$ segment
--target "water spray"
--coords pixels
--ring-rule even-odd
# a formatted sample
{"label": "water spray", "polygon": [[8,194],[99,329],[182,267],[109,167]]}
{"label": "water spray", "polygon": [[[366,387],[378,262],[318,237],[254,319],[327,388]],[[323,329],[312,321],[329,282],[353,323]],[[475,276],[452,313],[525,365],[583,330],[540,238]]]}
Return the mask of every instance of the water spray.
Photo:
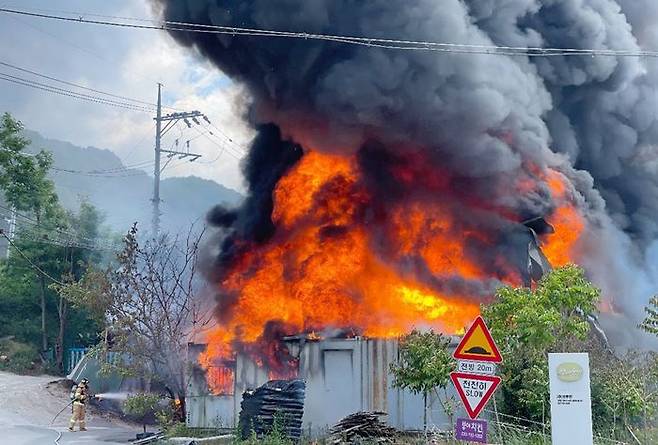
{"label": "water spray", "polygon": [[96,394],[95,397],[100,400],[121,400],[119,401],[126,400],[129,396],[130,394],[126,392],[107,392],[109,393],[104,393]]}

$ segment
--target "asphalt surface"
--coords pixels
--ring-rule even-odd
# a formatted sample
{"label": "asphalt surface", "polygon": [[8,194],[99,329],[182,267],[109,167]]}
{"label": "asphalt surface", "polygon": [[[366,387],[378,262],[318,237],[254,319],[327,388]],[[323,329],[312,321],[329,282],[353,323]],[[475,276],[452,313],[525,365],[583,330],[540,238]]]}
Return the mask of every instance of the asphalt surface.
{"label": "asphalt surface", "polygon": [[63,386],[52,383],[58,378],[49,376],[20,376],[0,371],[0,443],[16,445],[65,445],[69,444],[90,445],[112,445],[125,444],[135,437],[138,428],[93,412],[87,414],[87,432],[73,432],[68,431],[68,421],[71,413],[70,408],[64,410],[53,423],[52,418],[65,406],[69,403],[68,392]]}

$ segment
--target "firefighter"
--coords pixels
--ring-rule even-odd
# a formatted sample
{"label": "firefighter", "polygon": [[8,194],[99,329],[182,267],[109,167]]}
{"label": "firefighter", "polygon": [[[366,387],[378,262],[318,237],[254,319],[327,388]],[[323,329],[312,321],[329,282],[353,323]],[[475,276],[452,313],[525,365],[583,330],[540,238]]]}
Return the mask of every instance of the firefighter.
{"label": "firefighter", "polygon": [[80,431],[86,431],[85,416],[86,405],[89,399],[89,381],[85,378],[83,378],[78,385],[73,396],[73,412],[68,429],[73,432],[76,421],[78,422]]}

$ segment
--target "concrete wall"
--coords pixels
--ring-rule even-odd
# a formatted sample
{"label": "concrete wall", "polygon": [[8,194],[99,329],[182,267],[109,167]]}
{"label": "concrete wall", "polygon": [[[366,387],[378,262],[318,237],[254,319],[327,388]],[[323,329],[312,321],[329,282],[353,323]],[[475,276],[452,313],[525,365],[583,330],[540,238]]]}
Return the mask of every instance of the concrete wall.
{"label": "concrete wall", "polygon": [[[306,380],[306,395],[303,425],[307,434],[318,434],[325,431],[346,415],[359,411],[382,411],[388,413],[388,424],[402,430],[420,430],[423,426],[423,395],[416,395],[393,387],[389,367],[398,357],[398,340],[370,339],[355,338],[351,339],[331,339],[320,341],[295,340],[288,343],[291,353],[299,358],[299,378]],[[191,381],[187,405],[188,413],[187,426],[196,427],[223,426],[232,427],[237,423],[242,395],[245,390],[260,386],[268,380],[267,370],[260,368],[246,356],[238,356],[235,365],[235,386],[233,395],[217,396],[210,395],[202,373],[198,373]],[[428,401],[428,414],[431,424],[444,428],[450,428],[449,422],[434,394]],[[455,394],[450,385],[450,394]]]}

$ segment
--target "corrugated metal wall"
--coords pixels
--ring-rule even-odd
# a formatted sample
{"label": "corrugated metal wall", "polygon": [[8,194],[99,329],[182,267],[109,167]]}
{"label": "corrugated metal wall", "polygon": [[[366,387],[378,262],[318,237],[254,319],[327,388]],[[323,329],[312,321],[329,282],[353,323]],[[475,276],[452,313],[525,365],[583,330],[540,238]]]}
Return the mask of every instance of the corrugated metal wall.
{"label": "corrugated metal wall", "polygon": [[[303,341],[290,343],[290,348],[294,355],[299,355],[299,377],[305,380],[307,385],[304,418],[304,429],[309,433],[320,434],[346,415],[359,411],[383,411],[388,413],[388,423],[402,430],[420,430],[423,426],[423,395],[416,395],[393,387],[388,365],[398,360],[398,341],[392,340],[355,338],[351,339],[331,339],[320,341]],[[234,425],[239,415],[241,396],[244,391],[261,385],[268,380],[267,371],[257,366],[247,356],[238,356],[236,363],[235,396],[210,396],[204,381],[193,378],[188,405],[188,426],[201,427],[220,425]],[[446,428],[448,422],[433,395],[428,402],[431,423]]]}

